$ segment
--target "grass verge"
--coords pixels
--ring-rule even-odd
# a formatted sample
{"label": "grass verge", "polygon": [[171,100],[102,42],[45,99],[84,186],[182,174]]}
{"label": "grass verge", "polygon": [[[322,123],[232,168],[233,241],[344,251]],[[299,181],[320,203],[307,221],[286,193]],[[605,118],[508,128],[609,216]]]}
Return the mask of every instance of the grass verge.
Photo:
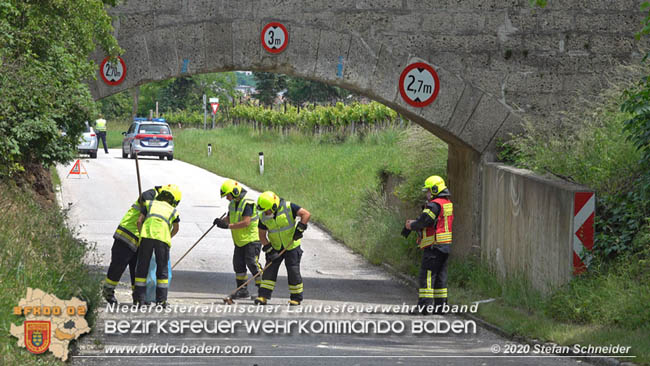
{"label": "grass verge", "polygon": [[[431,135],[413,129],[382,131],[370,136],[344,139],[335,135],[307,136],[292,134],[285,136],[272,132],[258,133],[246,127],[228,127],[222,129],[207,131],[193,129],[176,131],[176,157],[224,176],[234,178],[258,190],[274,190],[282,196],[303,206],[313,213],[314,220],[324,225],[338,239],[374,263],[389,263],[401,271],[414,275],[418,270],[420,253],[411,239],[405,240],[398,236],[405,218],[403,213],[387,202],[392,194],[416,206],[422,181],[430,174],[443,174],[446,167],[446,146],[431,140]],[[452,302],[460,304],[491,298],[496,300],[480,306],[478,316],[512,334],[567,345],[600,345],[619,344],[632,347],[631,354],[638,357],[635,362],[646,363],[650,361],[649,313],[640,308],[647,303],[649,277],[637,277],[648,264],[641,259],[623,261],[637,264],[633,266],[615,266],[595,272],[591,278],[580,277],[547,297],[533,290],[524,279],[513,278],[501,280],[479,261],[454,260],[450,263],[449,290]],[[385,172],[408,177],[392,192],[381,192],[381,176]],[[258,170],[258,152],[265,154],[265,172],[261,177]],[[207,143],[212,144],[213,156],[207,157]]]}
{"label": "grass verge", "polygon": [[64,364],[50,353],[36,356],[16,346],[17,339],[10,335],[10,323],[21,325],[25,317],[14,316],[10,311],[26,294],[27,287],[36,288],[55,295],[61,299],[68,299],[74,296],[88,302],[89,310],[87,319],[91,327],[94,322],[94,312],[100,300],[101,278],[91,272],[84,262],[84,258],[92,248],[87,242],[78,239],[65,223],[64,216],[57,207],[44,207],[36,203],[32,193],[19,190],[12,183],[0,182],[0,202],[3,208],[4,218],[0,222],[0,292],[0,309],[4,309],[0,314],[0,365],[59,365]]}

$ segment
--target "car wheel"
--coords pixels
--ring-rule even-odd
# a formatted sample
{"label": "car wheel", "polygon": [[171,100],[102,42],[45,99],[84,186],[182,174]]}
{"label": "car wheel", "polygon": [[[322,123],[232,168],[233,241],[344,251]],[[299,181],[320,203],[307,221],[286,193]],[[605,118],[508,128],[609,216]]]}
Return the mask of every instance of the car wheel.
{"label": "car wheel", "polygon": [[135,155],[132,149],[131,148],[130,155],[130,159],[135,159]]}
{"label": "car wheel", "polygon": [[173,159],[173,154],[171,154],[167,156],[167,159],[170,161],[174,160]]}
{"label": "car wheel", "polygon": [[159,156],[159,160],[164,160],[164,156]]}
{"label": "car wheel", "polygon": [[127,157],[128,159],[128,153],[125,153],[122,149],[122,158],[126,159]]}
{"label": "car wheel", "polygon": [[90,158],[95,159],[97,158],[97,151],[91,151],[89,152]]}

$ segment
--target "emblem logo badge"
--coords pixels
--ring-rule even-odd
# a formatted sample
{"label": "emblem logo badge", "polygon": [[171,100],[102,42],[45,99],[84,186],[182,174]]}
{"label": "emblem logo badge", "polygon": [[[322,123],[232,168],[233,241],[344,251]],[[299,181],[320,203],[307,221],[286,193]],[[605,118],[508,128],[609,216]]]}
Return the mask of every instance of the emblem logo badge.
{"label": "emblem logo badge", "polygon": [[51,321],[25,321],[24,323],[25,345],[28,351],[35,354],[40,354],[45,352],[49,347],[51,339]]}

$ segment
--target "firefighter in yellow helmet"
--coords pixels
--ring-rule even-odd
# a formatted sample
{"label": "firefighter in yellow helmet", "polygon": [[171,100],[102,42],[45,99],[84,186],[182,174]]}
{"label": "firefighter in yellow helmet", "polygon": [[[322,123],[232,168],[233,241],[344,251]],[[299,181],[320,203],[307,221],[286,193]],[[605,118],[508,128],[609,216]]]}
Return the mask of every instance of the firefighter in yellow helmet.
{"label": "firefighter in yellow helmet", "polygon": [[422,314],[436,313],[443,314],[447,305],[447,260],[451,249],[452,239],[453,205],[450,199],[450,193],[441,177],[437,176],[431,176],[425,180],[423,189],[426,193],[427,202],[420,216],[415,220],[407,220],[404,227],[408,230],[415,230],[421,234],[418,238],[418,246],[423,250],[422,259],[419,275],[419,295],[417,311]]}
{"label": "firefighter in yellow helmet", "polygon": [[175,185],[171,184],[162,187],[161,191],[153,200],[145,201],[146,214],[141,214],[137,223],[141,239],[137,259],[134,298],[138,305],[143,305],[145,301],[147,275],[152,254],[155,250],[157,268],[156,269],[156,304],[167,307],[168,279],[168,264],[171,245],[171,238],[176,235],[179,230],[180,219],[176,209],[181,199],[181,190]]}
{"label": "firefighter in yellow helmet", "polygon": [[139,231],[137,226],[137,222],[140,214],[147,214],[143,203],[148,200],[153,200],[163,187],[161,186],[157,186],[144,192],[143,191],[141,198],[135,201],[123,217],[113,235],[114,241],[111,251],[111,260],[103,288],[103,295],[106,301],[111,304],[118,303],[114,295],[115,289],[121,278],[124,271],[128,265],[130,273],[131,283],[131,290],[134,291],[135,275],[135,270],[137,259],[137,249],[139,245]]}
{"label": "firefighter in yellow helmet", "polygon": [[[307,229],[307,224],[310,218],[310,213],[305,209],[281,198],[271,191],[265,191],[258,197],[257,208],[259,219],[258,229],[263,250],[266,254],[267,265],[272,262],[268,269],[263,273],[258,296],[255,300],[255,304],[266,305],[271,296],[275,286],[280,264],[284,259],[286,265],[290,297],[289,304],[293,306],[300,304],[303,299],[303,284],[300,272],[300,263],[303,251],[300,246],[304,231]],[[296,225],[295,220],[298,216],[300,220]],[[283,249],[287,249],[281,256],[280,253]]]}
{"label": "firefighter in yellow helmet", "polygon": [[[260,254],[261,246],[258,231],[258,217],[254,201],[246,196],[248,192],[237,181],[229,179],[222,184],[220,191],[221,198],[225,198],[229,201],[228,216],[224,219],[216,218],[213,223],[220,228],[225,229],[230,229],[233,240],[235,246],[233,256],[233,266],[237,287],[241,286],[247,279],[247,268],[254,277],[261,270],[258,259]],[[233,298],[248,298],[250,295],[247,288],[243,287],[233,295]],[[261,280],[258,276],[255,285],[259,287]]]}

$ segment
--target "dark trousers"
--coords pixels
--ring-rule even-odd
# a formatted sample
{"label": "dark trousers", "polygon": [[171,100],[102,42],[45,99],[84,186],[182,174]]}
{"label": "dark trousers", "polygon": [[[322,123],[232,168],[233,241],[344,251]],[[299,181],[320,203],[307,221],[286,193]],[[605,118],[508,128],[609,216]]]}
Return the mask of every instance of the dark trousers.
{"label": "dark trousers", "polygon": [[[233,268],[236,275],[236,279],[237,287],[241,286],[247,279],[247,268],[254,277],[261,269],[258,261],[261,250],[261,243],[257,241],[254,242],[251,242],[241,247],[235,246],[233,257]],[[259,276],[255,281],[257,286],[261,281]]]}
{"label": "dark trousers", "polygon": [[262,280],[259,291],[259,296],[268,299],[270,299],[275,286],[278,273],[281,263],[284,259],[287,273],[290,296],[290,300],[303,301],[303,284],[300,272],[300,263],[303,252],[300,246],[290,251],[286,251],[280,258],[276,259],[262,275]]}
{"label": "dark trousers", "polygon": [[446,302],[447,298],[447,262],[449,254],[441,251],[432,246],[424,249],[422,255],[422,260],[418,279],[419,285],[419,296],[418,305],[431,305],[435,299],[435,304],[441,304]]}
{"label": "dark trousers", "polygon": [[149,271],[149,267],[152,255],[155,251],[157,269],[156,270],[157,283],[156,286],[156,302],[163,302],[167,300],[168,290],[168,266],[170,247],[165,243],[156,239],[142,238],[138,251],[136,268],[135,272],[136,276],[134,295],[134,299],[141,304],[145,302],[146,292],[146,279]]}
{"label": "dark trousers", "polygon": [[135,269],[137,261],[137,252],[134,252],[127,244],[120,240],[116,239],[115,240],[111,250],[111,261],[108,268],[106,286],[114,288],[119,281],[127,266],[129,267],[132,290],[135,282]]}
{"label": "dark trousers", "polygon": [[108,153],[108,150],[106,140],[106,131],[97,131],[96,133],[98,141],[98,146],[97,146],[99,149],[99,144],[100,140],[102,142],[105,153]]}

